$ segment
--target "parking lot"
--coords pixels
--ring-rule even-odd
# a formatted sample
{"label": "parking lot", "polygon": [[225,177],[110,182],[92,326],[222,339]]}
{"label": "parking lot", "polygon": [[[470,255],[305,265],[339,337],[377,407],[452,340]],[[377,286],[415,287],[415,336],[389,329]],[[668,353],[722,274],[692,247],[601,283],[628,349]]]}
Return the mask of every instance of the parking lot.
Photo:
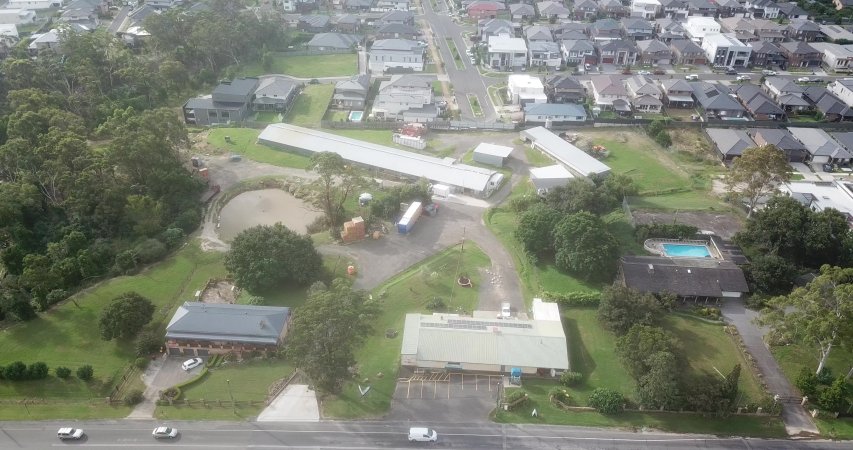
{"label": "parking lot", "polygon": [[437,372],[425,371],[421,373],[415,373],[411,377],[398,380],[393,399],[389,418],[395,420],[420,420],[450,422],[473,422],[488,421],[488,416],[496,404],[498,392],[497,388],[501,381],[501,375]]}

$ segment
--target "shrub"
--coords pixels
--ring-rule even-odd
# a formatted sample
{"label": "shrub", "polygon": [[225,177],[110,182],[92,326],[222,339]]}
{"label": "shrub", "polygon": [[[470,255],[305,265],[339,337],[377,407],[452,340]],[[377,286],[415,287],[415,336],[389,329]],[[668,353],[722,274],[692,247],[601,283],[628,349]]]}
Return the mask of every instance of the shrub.
{"label": "shrub", "polygon": [[30,365],[27,370],[27,378],[31,380],[38,380],[43,379],[47,377],[49,373],[49,369],[45,362],[37,362]]}
{"label": "shrub", "polygon": [[134,360],[134,366],[142,370],[146,369],[148,365],[150,360],[147,358],[143,357],[139,357]]}
{"label": "shrub", "polygon": [[27,367],[22,361],[16,361],[8,365],[3,368],[3,375],[5,379],[12,381],[18,381],[27,379],[28,374]]}
{"label": "shrub", "polygon": [[127,406],[132,406],[136,405],[140,403],[144,400],[144,394],[142,390],[137,389],[129,392],[124,396],[123,403]]}
{"label": "shrub", "polygon": [[47,304],[52,305],[57,303],[65,299],[69,296],[68,292],[62,289],[54,289],[47,294],[46,299]]}
{"label": "shrub", "polygon": [[514,409],[522,406],[526,404],[528,400],[526,391],[520,388],[512,388],[506,390],[504,399],[505,403],[510,404],[509,409]]}
{"label": "shrub", "polygon": [[248,305],[264,305],[265,301],[264,297],[259,296],[255,295],[247,295],[244,300],[244,303]]}
{"label": "shrub", "polygon": [[426,306],[427,309],[432,310],[439,310],[444,309],[446,305],[445,304],[443,300],[439,297],[433,297],[433,299],[428,302]]}
{"label": "shrub", "polygon": [[634,234],[637,241],[643,243],[646,239],[653,238],[680,239],[687,239],[695,236],[698,232],[698,228],[694,226],[681,224],[660,224],[655,223],[651,224],[638,225],[635,230]]}
{"label": "shrub", "polygon": [[708,318],[714,320],[720,320],[721,313],[719,308],[709,307],[704,307],[696,309],[696,314],[700,316]]}
{"label": "shrub", "polygon": [[562,403],[566,405],[570,405],[572,400],[569,391],[566,389],[561,387],[555,386],[549,392],[549,397]]}
{"label": "shrub", "polygon": [[578,372],[566,371],[561,375],[560,379],[560,383],[566,386],[573,386],[578,384],[582,381],[583,375]]}
{"label": "shrub", "polygon": [[160,260],[169,251],[166,245],[158,240],[153,238],[149,238],[141,242],[135,246],[134,251],[138,261],[143,264],[144,264]]}
{"label": "shrub", "polygon": [[605,388],[596,388],[589,397],[589,406],[593,407],[599,412],[603,414],[614,414],[622,410],[624,399],[622,394],[613,390]]}
{"label": "shrub", "polygon": [[163,232],[162,237],[163,242],[170,248],[175,248],[181,243],[185,236],[184,231],[180,228],[169,228]]}
{"label": "shrub", "polygon": [[152,332],[148,331],[142,331],[137,336],[134,342],[134,345],[136,356],[141,357],[156,353],[162,345],[163,339]]}
{"label": "shrub", "polygon": [[94,373],[93,367],[90,365],[84,365],[79,367],[76,372],[76,376],[80,379],[84,381],[88,381],[92,380]]}
{"label": "shrub", "polygon": [[59,366],[54,369],[55,373],[56,376],[61,379],[67,379],[71,374],[71,369],[63,366]]}
{"label": "shrub", "polygon": [[820,372],[816,374],[816,379],[819,384],[824,385],[829,385],[833,383],[834,379],[830,367],[824,367]]}
{"label": "shrub", "polygon": [[600,293],[592,292],[568,292],[562,293],[547,291],[545,291],[540,294],[546,299],[555,301],[562,306],[573,307],[596,307],[600,304],[601,297]]}
{"label": "shrub", "polygon": [[114,262],[113,271],[114,273],[123,275],[128,273],[137,267],[137,258],[135,254],[132,250],[126,250],[116,255]]}

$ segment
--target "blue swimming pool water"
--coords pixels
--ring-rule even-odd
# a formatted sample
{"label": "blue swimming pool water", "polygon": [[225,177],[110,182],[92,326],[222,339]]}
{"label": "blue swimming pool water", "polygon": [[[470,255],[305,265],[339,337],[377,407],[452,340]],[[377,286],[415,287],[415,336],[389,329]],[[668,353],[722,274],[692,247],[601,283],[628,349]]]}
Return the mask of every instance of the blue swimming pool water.
{"label": "blue swimming pool water", "polygon": [[662,244],[665,256],[678,257],[711,257],[708,247],[704,245],[684,244]]}
{"label": "blue swimming pool water", "polygon": [[362,119],[363,115],[363,111],[351,111],[349,115],[349,119],[354,122],[360,122]]}

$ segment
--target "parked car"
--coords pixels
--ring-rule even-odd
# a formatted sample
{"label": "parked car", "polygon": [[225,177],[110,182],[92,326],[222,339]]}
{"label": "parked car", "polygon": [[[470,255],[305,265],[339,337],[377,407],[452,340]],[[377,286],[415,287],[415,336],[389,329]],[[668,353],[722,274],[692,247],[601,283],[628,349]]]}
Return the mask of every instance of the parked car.
{"label": "parked car", "polygon": [[804,83],[809,83],[812,81],[811,78],[807,77],[799,77],[798,79],[797,77],[797,82]]}
{"label": "parked car", "polygon": [[499,318],[504,319],[508,319],[512,316],[510,303],[506,302],[503,302],[501,306],[501,312],[500,310]]}
{"label": "parked car", "polygon": [[655,69],[653,72],[654,75],[665,75],[666,73],[666,71],[662,69]]}
{"label": "parked car", "polygon": [[152,435],[155,439],[165,438],[170,439],[175,438],[178,434],[178,430],[172,427],[168,427],[162,426],[164,427],[158,427],[153,430]]}
{"label": "parked car", "polygon": [[763,70],[762,73],[763,75],[768,76],[773,76],[777,75],[777,72],[772,70]]}
{"label": "parked car", "polygon": [[186,371],[188,371],[196,367],[200,366],[203,362],[202,358],[191,358],[193,359],[186,360],[182,365],[182,369]]}
{"label": "parked car", "polygon": [[636,73],[639,75],[650,75],[653,74],[649,71],[645,70],[641,70]]}
{"label": "parked car", "polygon": [[695,74],[689,74],[685,76],[685,80],[690,81],[698,81],[699,79],[699,75]]}
{"label": "parked car", "polygon": [[737,75],[738,72],[732,67],[727,67],[725,70],[725,74],[730,75]]}
{"label": "parked car", "polygon": [[437,442],[437,434],[435,430],[429,428],[423,427],[413,427],[409,429],[408,438],[409,442]]}
{"label": "parked car", "polygon": [[745,75],[739,75],[736,77],[736,81],[747,81],[751,80],[751,77],[748,75],[743,74]]}
{"label": "parked car", "polygon": [[59,429],[57,433],[57,437],[61,440],[77,440],[81,439],[84,435],[83,430],[69,427],[65,427]]}

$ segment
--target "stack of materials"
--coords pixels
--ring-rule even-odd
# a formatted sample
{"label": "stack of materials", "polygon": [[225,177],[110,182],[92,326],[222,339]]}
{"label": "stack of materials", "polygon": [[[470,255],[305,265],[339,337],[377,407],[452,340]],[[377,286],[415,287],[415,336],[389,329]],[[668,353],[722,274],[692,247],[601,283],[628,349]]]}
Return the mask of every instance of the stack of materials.
{"label": "stack of materials", "polygon": [[366,234],[365,224],[362,217],[356,217],[349,221],[344,223],[344,230],[341,234],[341,237],[344,243],[352,243],[364,239]]}

